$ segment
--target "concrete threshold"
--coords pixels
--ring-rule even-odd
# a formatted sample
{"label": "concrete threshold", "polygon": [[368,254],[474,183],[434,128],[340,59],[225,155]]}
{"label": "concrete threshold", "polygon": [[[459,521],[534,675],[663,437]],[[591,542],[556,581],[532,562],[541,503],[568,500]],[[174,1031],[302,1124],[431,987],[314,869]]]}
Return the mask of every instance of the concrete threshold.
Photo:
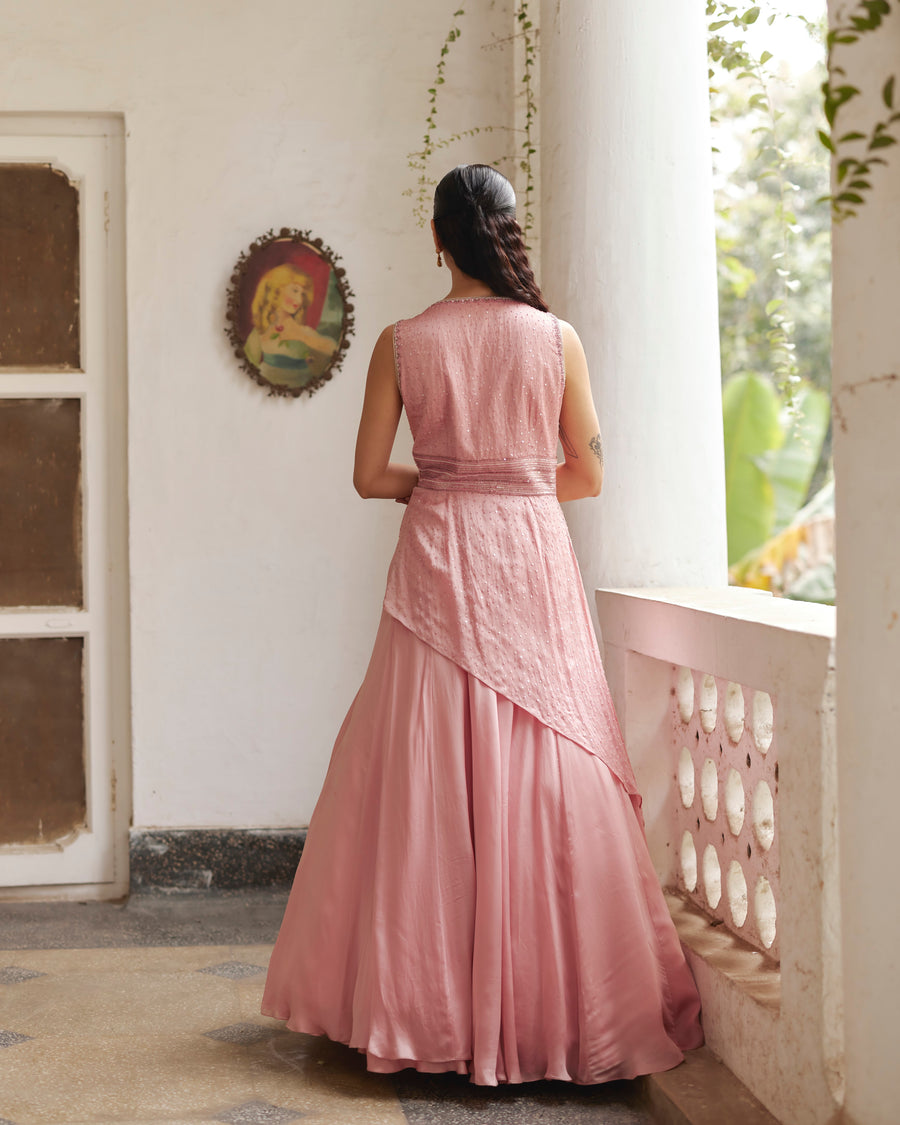
{"label": "concrete threshold", "polygon": [[779,1125],[778,1121],[706,1046],[686,1053],[684,1062],[671,1070],[641,1079],[643,1103],[660,1125]]}

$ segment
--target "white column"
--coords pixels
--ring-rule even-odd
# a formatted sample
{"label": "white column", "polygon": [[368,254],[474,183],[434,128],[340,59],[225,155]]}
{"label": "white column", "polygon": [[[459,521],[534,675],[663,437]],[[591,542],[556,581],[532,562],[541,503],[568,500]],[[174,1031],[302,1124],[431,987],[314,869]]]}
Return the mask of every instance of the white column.
{"label": "white column", "polygon": [[577,501],[565,507],[588,591],[598,586],[722,585],[726,580],[724,473],[704,5],[655,0],[543,0],[541,11],[541,69],[542,283],[552,309],[578,329],[588,356],[606,451],[606,479],[601,500]]}
{"label": "white column", "polygon": [[[900,449],[900,341],[897,316],[900,297],[900,147],[881,149],[888,163],[872,173],[873,189],[855,217],[835,225],[833,249],[833,404],[836,487],[838,776],[846,1057],[846,1120],[849,1125],[895,1125],[900,1115],[900,1070],[895,1032],[900,1006],[900,901],[897,870],[900,842]],[[840,79],[864,92],[837,115],[837,132],[867,131],[890,113],[881,100],[881,88],[889,74],[900,74],[900,10],[895,12],[880,30],[838,50],[834,61],[847,71]],[[830,1],[833,21],[849,6]]]}

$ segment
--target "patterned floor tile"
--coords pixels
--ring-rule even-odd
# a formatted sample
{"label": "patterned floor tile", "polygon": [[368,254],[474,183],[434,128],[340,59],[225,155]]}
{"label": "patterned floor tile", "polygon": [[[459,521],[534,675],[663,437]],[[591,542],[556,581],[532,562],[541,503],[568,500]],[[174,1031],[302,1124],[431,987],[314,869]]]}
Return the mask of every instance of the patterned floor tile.
{"label": "patterned floor tile", "polygon": [[31,1036],[20,1034],[10,1030],[0,1029],[0,1048],[6,1048],[32,1039]]}
{"label": "patterned floor tile", "polygon": [[246,1045],[257,1043],[269,1038],[279,1030],[249,1022],[241,1022],[204,1033],[206,1037],[220,1041]]}
{"label": "patterned floor tile", "polygon": [[394,1087],[409,1125],[550,1125],[648,1125],[655,1119],[640,1106],[638,1086],[630,1082],[614,1082],[593,1086],[577,1086],[571,1083],[548,1081],[531,1082],[526,1085],[489,1087],[472,1085],[466,1077],[454,1074],[427,1075],[408,1070],[393,1076]]}
{"label": "patterned floor tile", "polygon": [[239,1022],[242,1016],[236,982],[194,972],[104,971],[80,972],[74,970],[62,975],[52,974],[21,985],[0,989],[1,1025],[34,1037],[119,1035],[126,1036],[157,1035],[163,1030],[172,1034],[192,1033],[197,1034]]}
{"label": "patterned floor tile", "polygon": [[37,971],[12,965],[0,969],[0,984],[4,984],[9,985],[23,982],[27,980],[46,975]]}
{"label": "patterned floor tile", "polygon": [[293,1110],[276,1106],[259,1100],[248,1102],[216,1116],[215,1120],[232,1125],[283,1125],[300,1119],[306,1115]]}
{"label": "patterned floor tile", "polygon": [[265,969],[261,966],[241,961],[229,961],[199,969],[199,972],[215,975],[225,978],[236,980],[264,973]]}

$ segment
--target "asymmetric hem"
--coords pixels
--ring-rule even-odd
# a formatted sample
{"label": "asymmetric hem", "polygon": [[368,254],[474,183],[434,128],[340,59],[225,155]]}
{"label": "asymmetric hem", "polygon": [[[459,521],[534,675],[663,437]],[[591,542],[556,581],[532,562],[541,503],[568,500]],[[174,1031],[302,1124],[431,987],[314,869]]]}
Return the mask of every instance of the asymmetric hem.
{"label": "asymmetric hem", "polygon": [[553,1078],[588,1084],[669,1069],[700,1041],[697,995],[644,844],[641,823],[627,791],[600,759],[551,729],[433,649],[385,611],[366,676],[340,732],[270,965],[262,1011],[298,1031],[324,1035],[365,1052],[369,1069],[390,1072],[412,1066],[425,1072],[456,1071],[483,1085]]}

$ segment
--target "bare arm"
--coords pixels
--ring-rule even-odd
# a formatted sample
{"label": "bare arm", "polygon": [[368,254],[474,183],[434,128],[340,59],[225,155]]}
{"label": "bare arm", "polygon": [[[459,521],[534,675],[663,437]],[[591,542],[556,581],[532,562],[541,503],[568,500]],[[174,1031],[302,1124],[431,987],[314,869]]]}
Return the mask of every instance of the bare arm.
{"label": "bare arm", "polygon": [[409,497],[418,480],[418,470],[413,466],[394,464],[389,460],[402,408],[402,403],[394,369],[393,340],[393,325],[381,332],[370,361],[363,407],[357,436],[353,480],[357,492],[364,498],[388,498],[402,500]]}
{"label": "bare arm", "polygon": [[565,460],[557,466],[556,485],[559,502],[599,495],[603,481],[603,450],[598,419],[593,401],[586,359],[582,345],[574,329],[565,322],[560,322],[562,337],[566,379],[560,415],[559,432]]}
{"label": "bare arm", "polygon": [[329,355],[335,351],[337,346],[336,341],[318,332],[310,326],[301,324],[296,326],[291,338],[296,338],[314,350],[324,354]]}

